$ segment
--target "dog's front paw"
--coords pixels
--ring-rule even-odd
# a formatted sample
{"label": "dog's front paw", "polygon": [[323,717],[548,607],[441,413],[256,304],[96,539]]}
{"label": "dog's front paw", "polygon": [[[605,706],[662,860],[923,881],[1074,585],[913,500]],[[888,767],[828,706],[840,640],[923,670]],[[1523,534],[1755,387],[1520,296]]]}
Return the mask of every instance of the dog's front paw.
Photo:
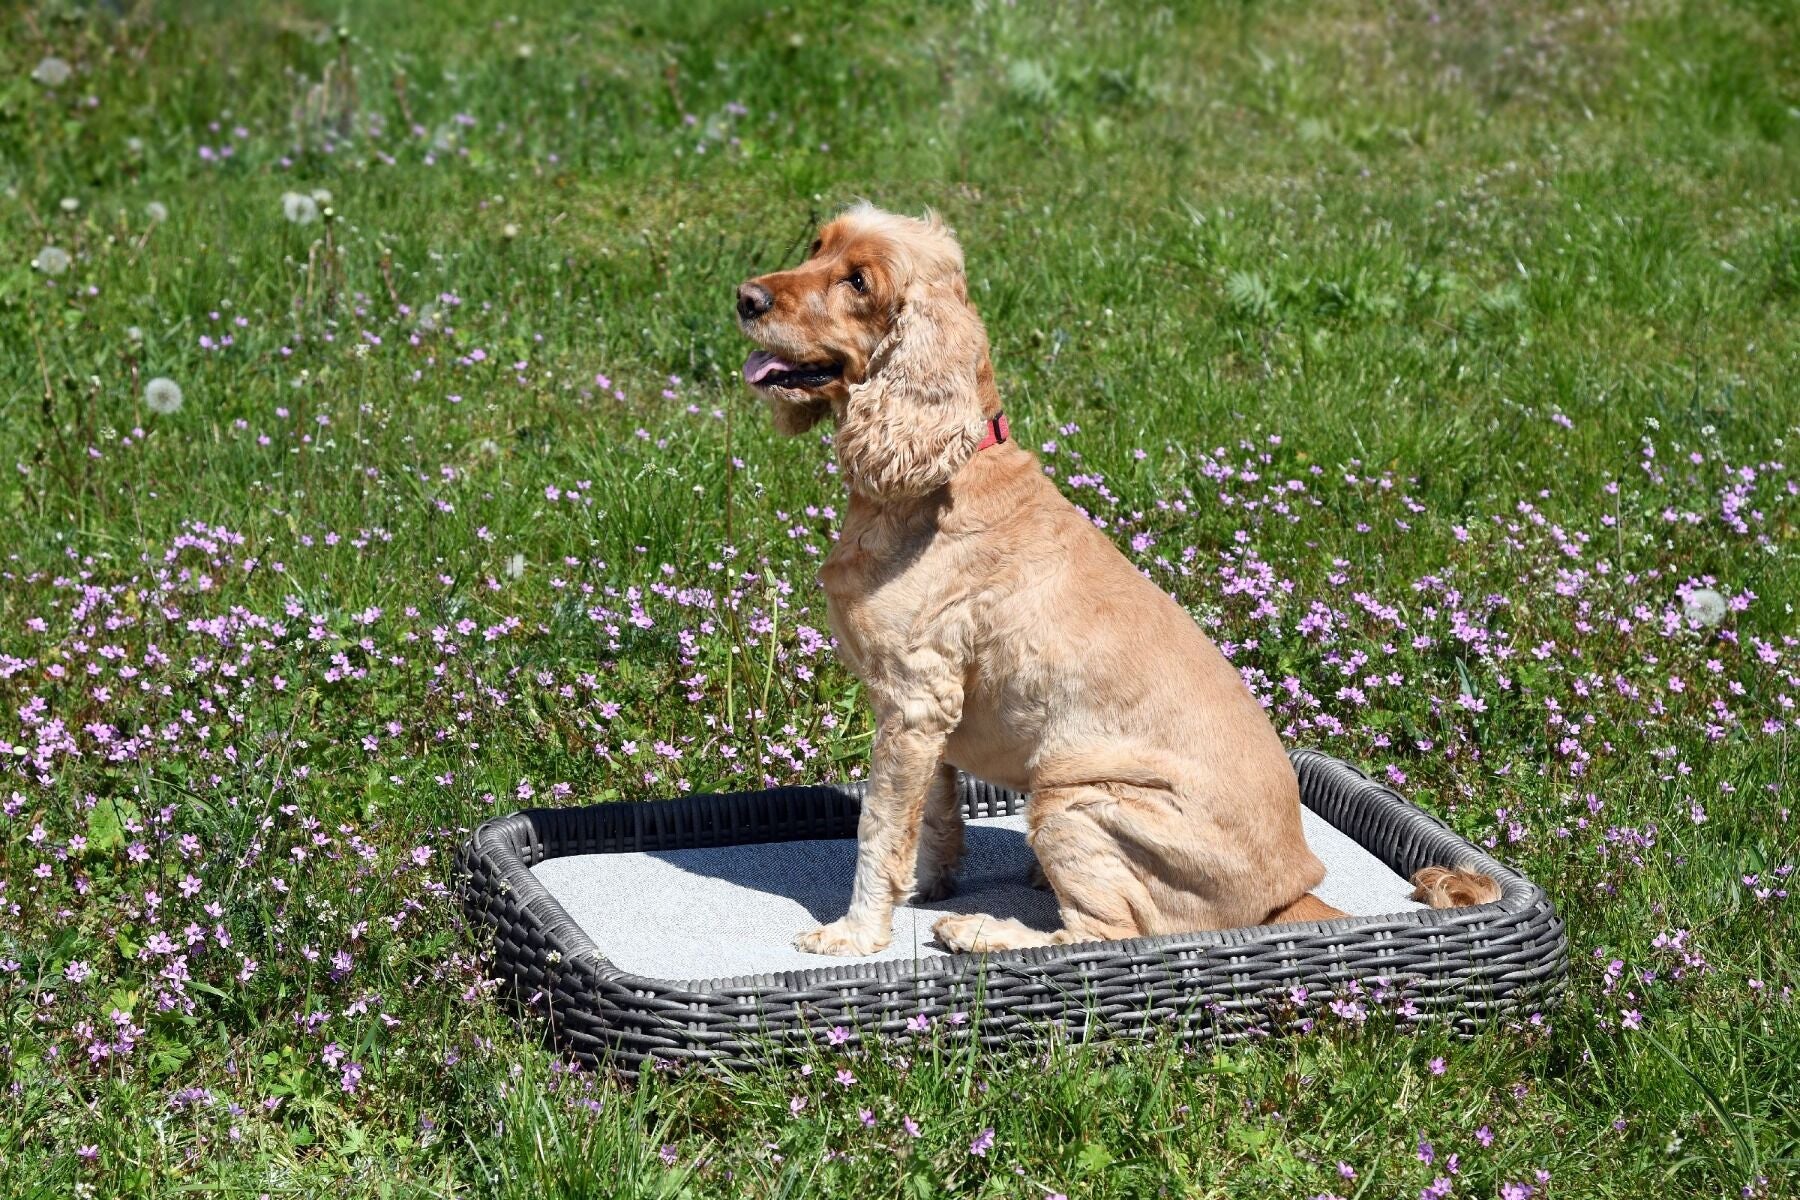
{"label": "dog's front paw", "polygon": [[875,953],[887,947],[892,939],[890,933],[840,919],[794,938],[793,947],[803,952],[839,956],[861,956]]}
{"label": "dog's front paw", "polygon": [[911,896],[913,902],[932,903],[944,900],[956,892],[956,880],[954,871],[946,869],[938,872],[921,874]]}

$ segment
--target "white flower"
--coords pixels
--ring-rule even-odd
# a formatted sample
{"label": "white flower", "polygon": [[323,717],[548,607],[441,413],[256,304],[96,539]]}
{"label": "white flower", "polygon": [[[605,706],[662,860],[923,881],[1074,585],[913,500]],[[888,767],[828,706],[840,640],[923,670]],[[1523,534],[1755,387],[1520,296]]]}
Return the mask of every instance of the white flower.
{"label": "white flower", "polygon": [[312,197],[303,193],[289,192],[282,196],[283,213],[290,222],[301,225],[313,223],[319,216],[319,206]]}
{"label": "white flower", "polygon": [[155,377],[146,384],[144,398],[146,406],[153,412],[162,415],[172,415],[182,408],[184,397],[181,387],[168,377]]}
{"label": "white flower", "polygon": [[153,222],[161,223],[169,219],[169,210],[162,202],[152,200],[146,203],[144,210],[146,217]]}
{"label": "white flower", "polygon": [[63,212],[72,214],[78,211],[80,207],[80,199],[73,197],[65,197],[60,202],[60,207]]}
{"label": "white flower", "polygon": [[1688,592],[1682,599],[1684,616],[1690,621],[1707,628],[1716,626],[1724,620],[1727,610],[1727,601],[1718,590],[1702,587]]}
{"label": "white flower", "polygon": [[64,274],[70,267],[72,260],[68,252],[54,245],[43,246],[32,261],[32,265],[46,274],[54,276]]}
{"label": "white flower", "polygon": [[31,74],[32,79],[47,87],[59,87],[71,78],[73,71],[69,63],[59,57],[47,56],[40,61]]}
{"label": "white flower", "polygon": [[145,146],[142,138],[135,136],[130,136],[126,138],[125,143],[128,154],[134,157],[140,156],[144,153]]}
{"label": "white flower", "polygon": [[317,188],[312,190],[310,194],[312,199],[318,204],[322,206],[330,205],[333,200],[332,194],[329,190],[322,188]]}
{"label": "white flower", "polygon": [[501,231],[504,239],[511,240],[518,237],[520,231],[519,226],[515,223],[508,222],[504,224]]}
{"label": "white flower", "polygon": [[139,326],[133,325],[127,327],[125,332],[128,339],[134,343],[141,343],[144,336],[143,330]]}

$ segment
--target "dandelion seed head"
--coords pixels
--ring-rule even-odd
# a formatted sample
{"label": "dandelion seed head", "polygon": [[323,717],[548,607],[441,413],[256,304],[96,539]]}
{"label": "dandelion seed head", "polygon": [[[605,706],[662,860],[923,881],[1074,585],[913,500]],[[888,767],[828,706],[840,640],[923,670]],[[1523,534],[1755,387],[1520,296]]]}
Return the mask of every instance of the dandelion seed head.
{"label": "dandelion seed head", "polygon": [[1688,592],[1682,597],[1683,614],[1689,620],[1705,628],[1715,627],[1724,620],[1728,607],[1724,596],[1715,589],[1702,587]]}
{"label": "dandelion seed head", "polygon": [[145,405],[155,414],[167,416],[180,411],[184,402],[183,392],[179,385],[167,377],[155,377],[146,384],[144,398]]}
{"label": "dandelion seed head", "polygon": [[54,245],[48,245],[41,248],[32,261],[32,266],[50,276],[59,276],[67,272],[72,263],[72,258],[68,252]]}
{"label": "dandelion seed head", "polygon": [[162,202],[152,200],[146,203],[144,207],[144,214],[152,222],[160,223],[169,220],[169,210]]}
{"label": "dandelion seed head", "polygon": [[311,224],[319,219],[319,205],[310,195],[296,192],[287,192],[282,195],[282,204],[284,215],[289,222],[299,225]]}
{"label": "dandelion seed head", "polygon": [[73,69],[66,60],[55,56],[45,56],[36,66],[30,75],[33,80],[47,87],[60,87],[72,77]]}

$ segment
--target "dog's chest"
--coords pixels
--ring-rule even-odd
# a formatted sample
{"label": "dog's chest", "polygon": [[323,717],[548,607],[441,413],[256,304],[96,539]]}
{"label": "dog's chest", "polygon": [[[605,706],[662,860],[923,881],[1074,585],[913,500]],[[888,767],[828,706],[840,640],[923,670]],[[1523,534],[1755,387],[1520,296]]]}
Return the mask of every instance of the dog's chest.
{"label": "dog's chest", "polygon": [[903,653],[909,623],[889,599],[870,595],[874,579],[869,553],[858,550],[846,555],[841,542],[823,564],[819,578],[826,594],[828,621],[843,661],[858,676],[868,680],[871,674],[886,674],[879,668],[884,657]]}
{"label": "dog's chest", "polygon": [[822,565],[818,578],[826,594],[828,621],[845,664],[867,683],[876,684],[891,676],[908,656],[920,649],[920,640],[933,641],[925,613],[944,600],[930,584],[938,572],[930,546],[910,555],[902,553],[898,541],[880,527],[847,528]]}

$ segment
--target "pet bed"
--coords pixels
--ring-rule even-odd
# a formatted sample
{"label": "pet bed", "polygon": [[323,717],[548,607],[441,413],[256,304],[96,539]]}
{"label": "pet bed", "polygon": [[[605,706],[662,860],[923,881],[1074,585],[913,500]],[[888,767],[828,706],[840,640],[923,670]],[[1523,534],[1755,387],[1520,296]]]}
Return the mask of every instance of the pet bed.
{"label": "pet bed", "polygon": [[[546,1014],[557,1041],[576,1057],[635,1073],[649,1059],[746,1064],[834,1028],[905,1035],[910,1021],[965,1012],[967,1034],[993,1046],[1057,1023],[1076,1032],[1130,1034],[1176,1026],[1191,1038],[1230,1040],[1304,1021],[1309,1008],[1358,986],[1402,1003],[1417,1019],[1450,1021],[1465,1033],[1497,1014],[1545,1002],[1561,983],[1567,954],[1562,925],[1542,891],[1361,772],[1320,752],[1295,751],[1308,841],[1329,871],[1317,895],[1350,915],[1331,920],[972,955],[946,953],[931,940],[930,925],[943,912],[981,912],[1055,929],[1055,899],[1029,883],[1023,795],[965,777],[958,784],[969,844],[956,894],[941,902],[900,907],[890,948],[866,958],[829,958],[791,949],[793,935],[841,915],[848,901],[861,785],[796,788],[514,813],[482,824],[461,850],[466,905],[494,937],[492,971],[521,1001]],[[1472,866],[1501,881],[1501,900],[1467,909],[1430,910],[1409,901],[1407,876],[1427,865]]]}

